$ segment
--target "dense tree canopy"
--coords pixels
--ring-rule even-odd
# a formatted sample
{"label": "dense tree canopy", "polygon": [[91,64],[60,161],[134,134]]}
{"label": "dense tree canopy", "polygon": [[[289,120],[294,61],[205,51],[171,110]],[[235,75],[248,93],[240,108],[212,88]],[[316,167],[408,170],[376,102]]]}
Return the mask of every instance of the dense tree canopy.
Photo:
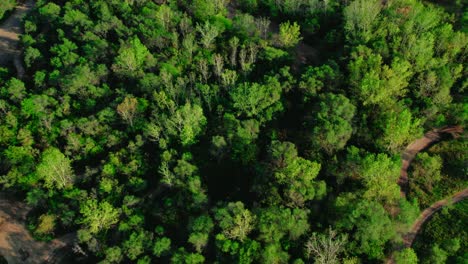
{"label": "dense tree canopy", "polygon": [[[453,146],[419,154],[411,165],[408,197],[401,197],[398,180],[406,146],[432,128],[466,124],[467,53],[466,12],[458,3],[412,0],[193,0],[39,0],[21,24],[24,32],[20,39],[21,57],[26,71],[24,77],[16,76],[13,62],[0,69],[0,182],[3,188],[34,208],[28,216],[29,228],[37,239],[48,240],[73,231],[78,235],[73,261],[80,263],[381,263],[393,249],[401,247],[402,236],[423,208],[436,198],[466,187],[466,143],[461,139]],[[461,236],[452,241],[438,230],[424,236],[438,238],[431,246],[403,250],[394,256],[398,263],[459,261],[467,238]],[[0,18],[15,5],[15,1],[0,1]]]}

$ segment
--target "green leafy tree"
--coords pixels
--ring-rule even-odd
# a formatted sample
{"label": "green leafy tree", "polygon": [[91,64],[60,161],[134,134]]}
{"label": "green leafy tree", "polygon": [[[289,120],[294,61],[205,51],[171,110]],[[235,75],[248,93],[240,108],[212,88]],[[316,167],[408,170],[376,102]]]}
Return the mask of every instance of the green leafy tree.
{"label": "green leafy tree", "polygon": [[418,263],[418,259],[416,254],[413,250],[412,248],[406,248],[401,251],[396,253],[394,259],[395,257],[395,263],[400,264],[416,264]]}
{"label": "green leafy tree", "polygon": [[268,243],[279,242],[282,238],[287,236],[288,240],[296,240],[307,232],[309,228],[308,217],[309,210],[294,208],[296,209],[273,207],[259,209],[258,215],[258,221],[259,239]]}
{"label": "green leafy tree", "polygon": [[201,252],[203,248],[207,245],[209,237],[210,234],[214,226],[212,219],[207,215],[203,215],[195,219],[191,227],[192,232],[189,237],[189,243],[191,243],[195,248],[197,252]]}
{"label": "green leafy tree", "polygon": [[44,185],[49,189],[62,189],[67,188],[72,186],[75,178],[71,165],[71,161],[65,155],[61,153],[59,149],[53,148],[49,148],[43,152],[40,164],[37,167],[36,171],[38,178],[42,179],[45,183]]}
{"label": "green leafy tree", "polygon": [[57,19],[58,19],[59,16],[61,11],[61,7],[55,3],[49,2],[38,9],[39,13],[42,17],[43,18],[49,21],[53,21]]}
{"label": "green leafy tree", "polygon": [[152,238],[149,232],[140,231],[138,232],[133,232],[127,240],[123,242],[123,245],[126,255],[130,260],[135,261],[138,257],[142,255],[147,247],[151,244],[152,240]]}
{"label": "green leafy tree", "polygon": [[398,58],[394,59],[390,65],[383,65],[383,59],[381,55],[373,53],[371,49],[359,45],[351,55],[353,58],[349,65],[350,75],[350,82],[357,97],[365,105],[378,105],[384,108],[388,108],[396,103],[398,98],[403,97],[407,91],[408,82],[413,73],[411,69],[411,65],[408,61]]}
{"label": "green leafy tree", "polygon": [[109,229],[110,227],[118,222],[120,213],[118,209],[114,208],[111,204],[106,201],[99,202],[95,199],[89,199],[80,205],[80,212],[82,216],[80,223],[84,224],[91,234],[97,233],[101,231]]}
{"label": "green leafy tree", "polygon": [[[325,193],[325,183],[321,181],[314,181],[318,174],[321,168],[320,164],[298,157],[297,150],[293,143],[285,142],[273,141],[270,150],[273,167],[273,171],[275,182],[273,189],[278,184],[282,190],[285,201],[288,206],[297,207],[302,207],[305,202],[322,197]],[[274,204],[280,201],[269,201]],[[269,196],[272,194],[267,193],[264,195]]]}
{"label": "green leafy tree", "polygon": [[377,141],[382,147],[388,150],[393,153],[397,153],[401,151],[407,144],[416,138],[422,136],[421,120],[413,117],[410,110],[405,108],[401,111],[396,112],[394,111],[386,111],[381,118],[379,122],[379,126],[383,129],[383,134]]}
{"label": "green leafy tree", "polygon": [[194,0],[191,6],[192,9],[196,18],[202,21],[206,21],[212,16],[216,15],[217,13],[216,1],[202,0]]}
{"label": "green leafy tree", "polygon": [[262,252],[261,255],[262,263],[282,264],[287,263],[288,263],[288,260],[290,257],[288,253],[282,249],[280,244],[278,243],[271,243],[273,244],[268,244]]}
{"label": "green leafy tree", "polygon": [[366,156],[363,162],[362,176],[367,189],[364,195],[367,199],[393,203],[398,200],[399,194],[399,189],[396,184],[396,180],[399,174],[400,168],[400,164],[399,160],[390,158],[383,154],[379,154],[375,156],[373,155]]}
{"label": "green leafy tree", "polygon": [[34,232],[36,235],[43,236],[51,234],[54,230],[56,225],[56,216],[52,214],[44,214],[39,217],[37,226]]}
{"label": "green leafy tree", "polygon": [[363,197],[370,201],[377,201],[386,204],[394,204],[399,200],[400,194],[400,189],[397,184],[397,180],[399,176],[400,168],[400,161],[397,157],[393,158],[389,157],[385,154],[366,154],[354,147],[349,147],[346,160],[341,169],[342,173],[353,179],[363,180],[362,181],[365,187],[363,191]]}
{"label": "green leafy tree", "polygon": [[384,247],[387,242],[395,236],[395,231],[393,228],[393,224],[385,210],[379,203],[373,201],[363,200],[355,202],[356,196],[348,193],[339,197],[336,201],[337,211],[341,214],[343,214],[337,222],[337,227],[346,230],[355,230],[350,238],[350,243],[347,245],[349,249],[355,252],[365,254],[372,259],[380,259],[384,257]]}
{"label": "green leafy tree", "polygon": [[198,264],[205,263],[205,259],[203,255],[196,253],[189,253],[184,249],[186,248],[181,247],[172,255],[171,259],[171,263],[180,264]]}
{"label": "green leafy tree", "polygon": [[202,107],[197,104],[192,104],[188,102],[186,104],[179,108],[175,111],[174,115],[170,116],[165,122],[165,127],[170,135],[176,136],[181,142],[185,146],[191,145],[195,143],[197,136],[201,134],[207,123],[207,119],[204,115]]}
{"label": "green leafy tree", "polygon": [[321,234],[313,233],[307,242],[305,246],[305,252],[307,257],[314,256],[314,263],[319,264],[336,264],[340,263],[339,258],[339,254],[345,250],[345,245],[347,242],[347,235],[337,235],[337,232],[330,227],[327,234]]}
{"label": "green leafy tree", "polygon": [[425,190],[431,192],[435,184],[442,179],[441,173],[443,162],[440,156],[436,155],[432,156],[425,152],[417,155],[411,166],[412,166],[410,180],[410,186],[415,189],[423,188]]}
{"label": "green leafy tree", "polygon": [[142,76],[144,70],[154,66],[155,62],[154,58],[146,46],[142,44],[139,38],[134,38],[128,43],[122,43],[117,56],[113,65],[112,66],[113,71],[117,74],[124,77],[131,77],[136,78]]}
{"label": "green leafy tree", "polygon": [[257,152],[257,147],[254,141],[258,138],[258,134],[260,129],[260,125],[258,121],[254,119],[250,119],[242,121],[237,120],[234,115],[226,113],[224,116],[224,124],[226,127],[227,140],[228,139],[231,145],[233,158],[242,162],[245,164],[254,160],[256,156]]}
{"label": "green leafy tree", "polygon": [[0,19],[2,19],[5,13],[13,9],[16,5],[16,0],[5,0],[0,3]]}
{"label": "green leafy tree", "polygon": [[220,31],[217,26],[210,23],[211,22],[206,21],[203,25],[199,25],[197,26],[197,30],[200,34],[201,38],[200,42],[205,49],[210,49],[212,46],[216,38],[220,33]]}
{"label": "green leafy tree", "polygon": [[380,1],[376,0],[354,0],[344,9],[345,29],[348,37],[351,41],[360,43],[369,41],[373,36],[373,29],[382,8]]}
{"label": "green leafy tree", "polygon": [[300,27],[295,21],[292,25],[288,20],[287,22],[280,24],[279,35],[278,37],[279,45],[286,48],[290,48],[293,47],[298,44],[302,37],[300,37]]}
{"label": "green leafy tree", "polygon": [[216,209],[215,214],[215,218],[224,235],[229,238],[241,241],[241,242],[245,240],[254,227],[255,221],[255,217],[249,210],[244,208],[243,202],[232,202],[227,204],[227,206],[222,208]]}
{"label": "green leafy tree", "polygon": [[11,101],[18,102],[23,99],[26,95],[26,89],[24,84],[22,81],[15,78],[11,78],[5,85],[5,87],[1,88],[0,89],[0,93],[4,94],[5,97],[9,97]]}
{"label": "green leafy tree", "polygon": [[238,116],[245,115],[248,117],[260,117],[269,120],[272,118],[272,114],[282,108],[280,101],[282,90],[280,83],[276,78],[268,77],[265,84],[253,83],[242,83],[230,92],[231,98],[233,102],[233,106],[237,111]]}
{"label": "green leafy tree", "polygon": [[440,246],[436,244],[431,249],[429,255],[429,263],[440,264],[447,263],[448,254],[444,249],[440,248]]}
{"label": "green leafy tree", "polygon": [[171,246],[171,241],[170,239],[166,237],[161,237],[163,238],[156,238],[155,241],[153,248],[153,254],[158,257],[160,257],[167,253],[170,250]]}
{"label": "green leafy tree", "polygon": [[117,107],[117,113],[121,116],[123,120],[129,124],[131,126],[133,126],[133,123],[138,111],[138,101],[136,98],[127,96]]}
{"label": "green leafy tree", "polygon": [[331,154],[338,150],[343,149],[347,142],[350,138],[353,131],[351,122],[356,110],[355,106],[345,96],[328,93],[321,97],[321,101],[319,105],[320,108],[315,118],[313,133],[312,139],[319,141],[316,143],[328,153]]}
{"label": "green leafy tree", "polygon": [[119,263],[123,260],[123,256],[122,251],[119,247],[115,246],[116,247],[111,247],[105,250],[105,258],[104,263]]}
{"label": "green leafy tree", "polygon": [[305,95],[309,97],[313,97],[317,95],[321,91],[325,88],[330,88],[336,85],[339,78],[339,73],[329,65],[325,64],[318,67],[308,66],[306,72],[302,74],[300,83],[299,84],[299,88],[303,91]]}

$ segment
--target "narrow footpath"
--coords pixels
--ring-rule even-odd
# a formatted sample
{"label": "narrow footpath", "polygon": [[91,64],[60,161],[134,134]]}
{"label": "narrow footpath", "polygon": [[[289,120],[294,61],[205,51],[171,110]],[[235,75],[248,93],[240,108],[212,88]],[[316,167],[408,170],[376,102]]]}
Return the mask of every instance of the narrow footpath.
{"label": "narrow footpath", "polygon": [[[407,146],[402,156],[402,165],[398,182],[400,186],[401,194],[402,197],[406,197],[408,192],[409,186],[408,170],[413,160],[418,153],[422,151],[441,140],[443,134],[449,134],[456,138],[463,132],[463,128],[460,126],[452,126],[438,129],[434,129],[428,132],[421,138],[417,139]],[[441,200],[434,203],[423,211],[415,221],[409,231],[403,235],[403,248],[407,248],[411,247],[416,237],[424,223],[430,219],[432,215],[445,206],[453,204],[461,201],[468,197],[468,188],[467,188],[449,197]],[[395,264],[394,255],[399,249],[396,249],[392,254],[385,262],[388,264]]]}
{"label": "narrow footpath", "polygon": [[468,197],[468,188],[461,191],[448,198],[433,203],[430,207],[425,209],[419,216],[415,222],[414,222],[412,227],[409,232],[404,235],[403,239],[405,247],[411,247],[416,237],[424,223],[435,213],[445,206],[453,204],[461,201]]}
{"label": "narrow footpath", "polygon": [[26,0],[23,4],[19,4],[15,9],[11,15],[0,25],[0,65],[7,65],[12,62],[16,68],[18,77],[21,78],[24,76],[25,72],[22,61],[21,56],[21,51],[19,48],[20,35],[22,34],[22,20],[29,12],[34,6],[34,0]]}
{"label": "narrow footpath", "polygon": [[463,132],[463,128],[460,126],[451,126],[447,127],[434,129],[428,132],[421,138],[417,139],[408,145],[404,152],[402,156],[402,165],[399,178],[398,183],[400,187],[402,197],[407,197],[409,179],[408,178],[408,170],[411,163],[417,154],[422,151],[441,140],[442,134],[449,134],[456,138]]}

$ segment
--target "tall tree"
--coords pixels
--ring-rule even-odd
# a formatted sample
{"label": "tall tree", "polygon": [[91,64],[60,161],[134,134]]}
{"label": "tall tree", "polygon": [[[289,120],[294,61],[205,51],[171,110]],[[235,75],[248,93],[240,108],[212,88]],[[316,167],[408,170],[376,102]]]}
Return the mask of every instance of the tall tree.
{"label": "tall tree", "polygon": [[242,242],[246,239],[249,234],[253,229],[256,220],[254,215],[247,209],[244,208],[244,204],[241,202],[232,202],[228,203],[226,207],[220,208],[215,211],[215,217],[224,235],[229,238],[238,240]]}
{"label": "tall tree", "polygon": [[70,159],[69,159],[56,148],[47,148],[42,154],[41,162],[37,167],[36,173],[40,179],[44,180],[45,184],[44,185],[49,189],[63,189],[72,186],[75,179]]}
{"label": "tall tree", "polygon": [[79,222],[85,225],[86,229],[92,234],[98,233],[98,232],[109,229],[110,227],[118,222],[120,213],[118,209],[114,208],[109,202],[105,201],[98,202],[98,200],[91,198],[82,203],[80,207],[80,212],[82,216]]}
{"label": "tall tree", "polygon": [[340,263],[339,258],[339,254],[345,250],[345,245],[347,242],[347,235],[338,235],[336,231],[331,229],[330,227],[327,234],[318,234],[314,232],[305,245],[306,257],[314,256],[314,263],[319,264],[336,264]]}
{"label": "tall tree", "polygon": [[320,97],[321,101],[319,104],[319,109],[315,117],[313,125],[314,127],[312,137],[313,140],[317,140],[319,142],[315,142],[329,154],[331,154],[338,150],[342,149],[350,138],[353,131],[352,124],[351,122],[356,110],[355,106],[351,103],[349,99],[342,95],[337,95],[328,93]]}

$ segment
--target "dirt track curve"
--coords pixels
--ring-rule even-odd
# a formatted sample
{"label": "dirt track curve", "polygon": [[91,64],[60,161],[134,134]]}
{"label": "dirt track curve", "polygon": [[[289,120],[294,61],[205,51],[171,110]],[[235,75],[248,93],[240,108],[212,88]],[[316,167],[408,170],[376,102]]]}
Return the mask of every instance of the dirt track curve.
{"label": "dirt track curve", "polygon": [[460,126],[449,126],[451,127],[440,128],[434,129],[428,132],[421,138],[417,139],[408,145],[404,152],[402,156],[402,165],[398,182],[400,186],[401,194],[402,197],[406,197],[408,190],[408,185],[409,181],[408,176],[408,170],[410,165],[412,161],[418,153],[440,140],[443,134],[450,134],[456,138],[459,134],[463,132],[463,128]]}
{"label": "dirt track curve", "polygon": [[[401,190],[401,196],[406,197],[409,188],[408,187],[409,180],[408,175],[408,169],[412,161],[419,152],[440,141],[443,134],[450,134],[455,138],[464,131],[461,126],[451,126],[449,127],[434,129],[428,132],[421,138],[417,139],[407,146],[402,156],[402,165],[399,179],[398,180]],[[403,235],[403,243],[405,249],[411,247],[416,237],[424,223],[431,218],[431,216],[445,206],[456,203],[463,200],[468,197],[468,188],[467,188],[449,197],[441,200],[434,203],[423,211],[415,221],[409,231]],[[395,250],[391,257],[385,261],[388,264],[395,264],[394,256]]]}
{"label": "dirt track curve", "polygon": [[22,33],[22,29],[21,24],[24,17],[34,6],[34,0],[27,0],[22,4],[18,5],[13,12],[0,26],[0,65],[6,65],[13,61],[15,67],[18,75],[21,79],[24,75],[25,71],[22,65],[21,55],[21,51],[19,48],[19,44],[20,36]]}
{"label": "dirt track curve", "polygon": [[405,247],[411,247],[419,231],[422,226],[434,213],[438,211],[445,206],[453,204],[461,201],[468,197],[468,188],[461,191],[448,198],[433,203],[430,207],[425,209],[419,216],[413,225],[410,231],[404,235],[403,239]]}

